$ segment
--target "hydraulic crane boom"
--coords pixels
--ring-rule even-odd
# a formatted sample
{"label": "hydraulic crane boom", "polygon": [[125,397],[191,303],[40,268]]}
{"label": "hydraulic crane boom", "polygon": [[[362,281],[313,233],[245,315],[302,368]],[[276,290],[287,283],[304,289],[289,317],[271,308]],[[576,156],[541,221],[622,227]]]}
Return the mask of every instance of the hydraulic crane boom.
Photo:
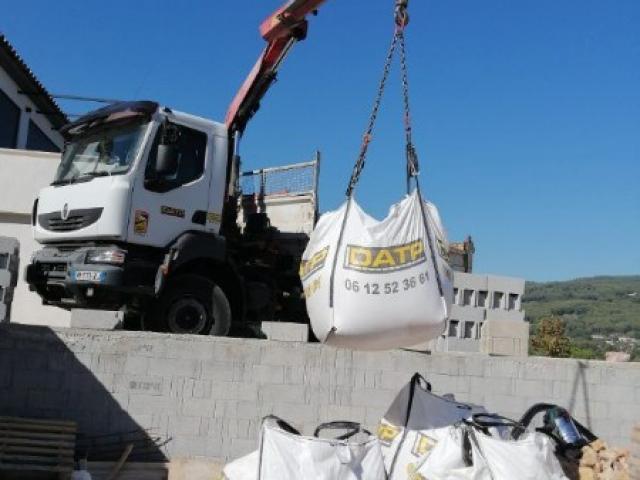
{"label": "hydraulic crane boom", "polygon": [[259,108],[262,99],[275,79],[280,65],[294,44],[306,37],[308,23],[306,19],[307,15],[316,11],[326,0],[290,0],[268,17],[260,26],[260,34],[268,43],[230,105],[225,120],[231,135],[242,134],[247,123]]}

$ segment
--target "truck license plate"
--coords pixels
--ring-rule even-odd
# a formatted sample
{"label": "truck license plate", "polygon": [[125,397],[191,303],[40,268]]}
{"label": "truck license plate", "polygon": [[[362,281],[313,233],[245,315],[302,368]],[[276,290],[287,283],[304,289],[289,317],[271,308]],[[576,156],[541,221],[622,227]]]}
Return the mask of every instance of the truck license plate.
{"label": "truck license plate", "polygon": [[75,271],[75,280],[77,281],[102,282],[105,276],[104,272],[88,271]]}

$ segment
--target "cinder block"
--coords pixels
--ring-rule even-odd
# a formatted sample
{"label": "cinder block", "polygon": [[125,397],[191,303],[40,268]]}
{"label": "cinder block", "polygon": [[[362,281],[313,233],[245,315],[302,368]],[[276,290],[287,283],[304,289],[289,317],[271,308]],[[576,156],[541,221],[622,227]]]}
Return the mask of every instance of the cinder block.
{"label": "cinder block", "polygon": [[520,379],[515,380],[514,389],[514,393],[519,396],[533,399],[537,399],[541,402],[548,401],[553,397],[553,382],[550,380],[527,380]]}
{"label": "cinder block", "polygon": [[377,389],[357,389],[352,391],[351,398],[352,404],[355,405],[367,407],[375,407],[384,408],[388,407],[396,396],[397,392],[389,390]]}
{"label": "cinder block", "polygon": [[63,374],[59,372],[52,372],[31,370],[33,371],[21,370],[23,371],[14,371],[12,379],[12,387],[18,390],[23,389],[32,389],[56,391],[60,386],[64,379]]}
{"label": "cinder block", "polygon": [[204,457],[207,453],[207,438],[197,435],[193,435],[184,434],[184,435],[177,436],[167,445],[171,456],[192,457]]}
{"label": "cinder block", "polygon": [[214,405],[214,417],[223,419],[234,418],[238,418],[238,400],[235,399],[231,400],[215,400]]}
{"label": "cinder block", "polygon": [[278,402],[273,405],[273,410],[269,413],[284,419],[289,422],[297,425],[301,425],[307,422],[315,423],[318,416],[318,409],[317,405],[312,405],[301,403]]}
{"label": "cinder block", "polygon": [[292,403],[305,403],[305,385],[282,385],[268,384],[259,386],[259,398],[262,402],[269,403],[279,403],[283,402]]}
{"label": "cinder block", "polygon": [[249,401],[257,400],[258,396],[258,391],[259,385],[254,383],[236,382],[216,382],[212,388],[212,398],[224,400],[236,400],[241,399]]}
{"label": "cinder block", "polygon": [[170,412],[174,410],[176,405],[175,404],[170,397],[164,396],[149,395],[145,394],[131,393],[129,396],[129,413],[142,413],[146,414]]}
{"label": "cinder block", "polygon": [[353,364],[352,367],[361,370],[401,371],[412,370],[412,366],[408,365],[411,355],[423,355],[418,353],[400,352],[406,355],[399,358],[398,352],[390,351],[378,352],[352,351]]}
{"label": "cinder block", "polygon": [[284,384],[285,369],[284,366],[276,365],[253,365],[252,370],[252,381],[262,384]]}
{"label": "cinder block", "polygon": [[155,358],[150,360],[148,370],[149,375],[170,376],[176,376],[188,378],[200,378],[201,368],[201,364],[199,361],[190,359],[170,358]]}
{"label": "cinder block", "polygon": [[355,421],[361,423],[365,422],[366,414],[366,407],[360,406],[332,405],[325,405],[320,408],[319,416],[322,421],[331,421],[344,420]]}
{"label": "cinder block", "polygon": [[303,383],[305,380],[305,367],[301,365],[299,366],[286,366],[284,372],[284,383],[289,384],[294,384]]}
{"label": "cinder block", "polygon": [[124,313],[119,311],[95,310],[81,309],[71,309],[70,328],[104,330],[115,330],[121,328],[124,317]]}
{"label": "cinder block", "polygon": [[201,419],[198,417],[177,415],[169,417],[168,429],[175,435],[199,435]]}
{"label": "cinder block", "polygon": [[[262,347],[266,344],[272,345],[272,342],[266,342],[262,340],[243,340],[232,342],[228,339],[224,339],[220,340],[214,337],[210,337],[204,340],[212,343],[212,354],[211,358],[216,361],[233,363],[234,362],[253,364],[258,364],[262,353]],[[281,342],[276,345],[283,345]]]}
{"label": "cinder block", "polygon": [[212,394],[212,380],[193,380],[193,386],[192,393],[193,397],[198,398],[211,398]]}
{"label": "cinder block", "polygon": [[119,374],[123,373],[124,371],[126,360],[126,356],[113,354],[101,353],[93,357],[93,361],[91,367],[91,371],[95,373],[100,372]]}
{"label": "cinder block", "polygon": [[534,403],[528,401],[524,398],[516,395],[509,395],[487,392],[484,396],[484,400],[483,405],[491,412],[495,412],[508,417],[518,420],[527,408],[531,406]]}
{"label": "cinder block", "polygon": [[253,420],[257,419],[262,418],[263,415],[259,412],[258,405],[254,402],[241,400],[236,403],[236,414],[238,418]]}
{"label": "cinder block", "polygon": [[125,391],[128,393],[133,395],[138,394],[157,396],[163,396],[167,394],[168,386],[167,386],[164,378],[159,376],[139,375],[126,375],[119,377],[118,382],[123,388],[124,390],[117,389],[120,391]]}
{"label": "cinder block", "polygon": [[262,322],[262,332],[266,335],[267,339],[275,341],[292,342],[300,342],[305,343],[308,341],[309,333],[309,326],[305,324],[286,322]]}
{"label": "cinder block", "polygon": [[59,396],[50,391],[37,389],[31,389],[28,394],[28,408],[39,409],[58,409],[65,403],[66,397],[62,402]]}
{"label": "cinder block", "polygon": [[529,330],[530,326],[527,322],[508,319],[489,318],[485,321],[481,332],[480,349],[482,353],[497,355],[520,356],[527,356],[528,352]]}
{"label": "cinder block", "polygon": [[295,344],[291,344],[280,342],[274,342],[266,341],[261,349],[261,355],[258,363],[262,365],[278,365],[282,366],[287,365],[304,365],[308,363],[307,361],[305,349]]}
{"label": "cinder block", "polygon": [[232,438],[228,452],[228,458],[238,458],[245,455],[249,454],[257,448],[256,440],[246,439]]}
{"label": "cinder block", "polygon": [[209,379],[215,381],[230,382],[234,380],[242,380],[239,378],[235,378],[234,373],[235,364],[228,362],[224,362],[212,360],[202,360],[200,370],[200,378],[205,379]]}
{"label": "cinder block", "polygon": [[371,431],[375,432],[377,426],[384,415],[386,408],[380,407],[366,407],[366,414],[363,421],[365,426]]}
{"label": "cinder block", "polygon": [[142,375],[147,374],[150,360],[148,357],[137,356],[135,355],[127,355],[125,360],[124,371],[129,374],[138,375]]}
{"label": "cinder block", "polygon": [[514,380],[507,378],[495,378],[471,377],[469,380],[469,392],[472,397],[478,394],[482,395],[489,394],[510,395],[514,395]]}

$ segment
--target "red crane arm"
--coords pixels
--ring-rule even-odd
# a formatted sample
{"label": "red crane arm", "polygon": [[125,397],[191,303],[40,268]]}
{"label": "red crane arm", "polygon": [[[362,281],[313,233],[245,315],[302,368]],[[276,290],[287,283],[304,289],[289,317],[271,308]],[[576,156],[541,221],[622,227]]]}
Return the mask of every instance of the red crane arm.
{"label": "red crane arm", "polygon": [[327,0],[289,0],[286,4],[277,10],[264,21],[259,28],[262,36],[268,43],[231,103],[228,109],[225,122],[231,133],[236,132],[243,132],[247,123],[259,108],[260,102],[275,79],[280,65],[296,41],[303,40],[306,36],[308,24],[306,16],[314,11]]}

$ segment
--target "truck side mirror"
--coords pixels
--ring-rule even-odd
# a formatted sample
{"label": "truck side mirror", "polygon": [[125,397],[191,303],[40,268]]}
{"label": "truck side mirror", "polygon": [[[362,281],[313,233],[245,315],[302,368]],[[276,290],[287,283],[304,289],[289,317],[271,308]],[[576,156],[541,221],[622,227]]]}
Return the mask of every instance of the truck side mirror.
{"label": "truck side mirror", "polygon": [[159,144],[158,146],[155,167],[156,174],[160,177],[167,177],[175,174],[178,168],[178,147],[174,144]]}

